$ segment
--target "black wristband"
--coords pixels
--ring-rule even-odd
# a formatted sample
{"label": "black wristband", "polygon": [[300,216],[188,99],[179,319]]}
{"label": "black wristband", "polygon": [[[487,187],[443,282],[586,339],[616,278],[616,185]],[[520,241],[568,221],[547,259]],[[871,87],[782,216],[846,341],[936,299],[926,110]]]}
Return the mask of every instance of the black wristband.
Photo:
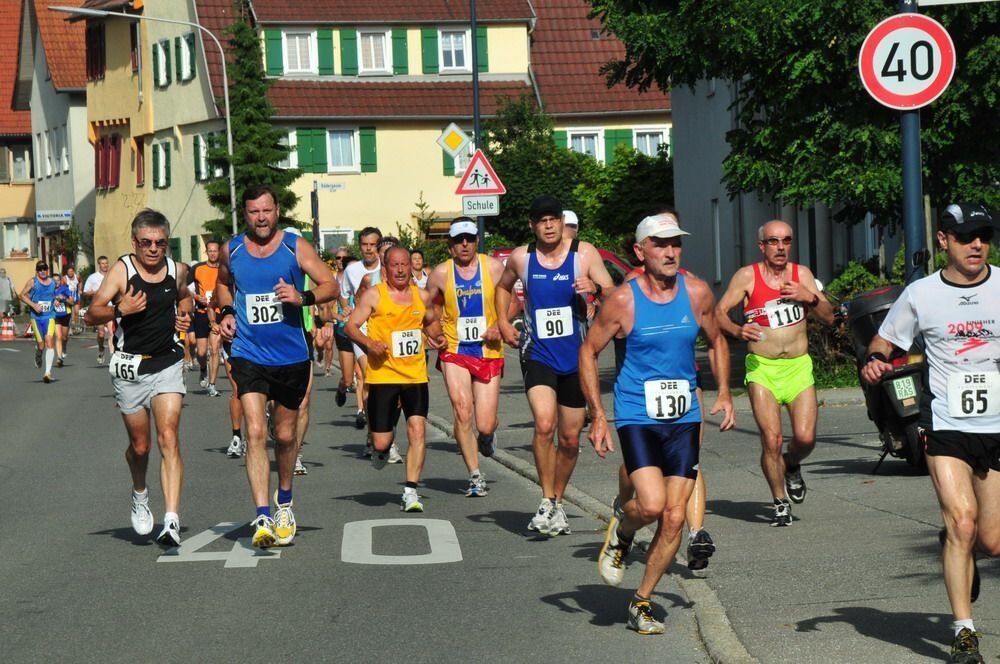
{"label": "black wristband", "polygon": [[811,302],[810,307],[815,307],[819,304],[820,300],[820,295],[815,293],[813,301]]}
{"label": "black wristband", "polygon": [[595,297],[600,298],[602,295],[603,291],[603,287],[599,284],[595,284],[596,288],[594,295]]}
{"label": "black wristband", "polygon": [[316,299],[314,293],[311,291],[305,291],[301,293],[301,306],[311,306],[315,304]]}
{"label": "black wristband", "polygon": [[867,358],[866,363],[873,360],[877,360],[881,362],[888,363],[888,358],[882,353],[878,352],[874,352],[869,354]]}
{"label": "black wristband", "polygon": [[236,313],[234,308],[230,305],[226,305],[221,308],[219,316],[218,321],[219,322],[228,315],[236,317]]}

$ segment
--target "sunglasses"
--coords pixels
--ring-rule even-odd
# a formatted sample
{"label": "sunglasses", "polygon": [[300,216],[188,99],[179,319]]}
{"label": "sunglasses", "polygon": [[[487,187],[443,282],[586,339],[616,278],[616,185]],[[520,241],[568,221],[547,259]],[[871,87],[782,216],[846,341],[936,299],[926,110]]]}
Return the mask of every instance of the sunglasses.
{"label": "sunglasses", "polygon": [[966,245],[971,243],[977,238],[984,244],[988,244],[992,242],[994,235],[993,229],[985,228],[967,233],[959,233],[953,232],[952,234],[958,244]]}
{"label": "sunglasses", "polygon": [[135,239],[135,241],[142,249],[148,249],[154,245],[158,248],[163,249],[167,248],[169,243],[167,239],[151,240],[147,238]]}
{"label": "sunglasses", "polygon": [[452,239],[453,244],[461,244],[465,242],[472,243],[477,243],[477,236],[473,234],[466,234],[468,233],[455,236]]}
{"label": "sunglasses", "polygon": [[773,247],[781,244],[785,246],[792,246],[792,237],[785,237],[781,238],[775,237],[769,237],[771,238],[766,238],[761,241],[762,243]]}
{"label": "sunglasses", "polygon": [[336,261],[337,260],[343,260],[347,258],[347,256],[339,255],[334,257]]}

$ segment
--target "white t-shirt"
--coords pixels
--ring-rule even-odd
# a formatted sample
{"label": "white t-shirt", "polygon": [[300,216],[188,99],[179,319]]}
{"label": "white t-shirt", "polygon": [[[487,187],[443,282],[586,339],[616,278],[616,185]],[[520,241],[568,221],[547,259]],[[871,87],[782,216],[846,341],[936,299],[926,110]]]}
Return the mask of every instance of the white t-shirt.
{"label": "white t-shirt", "polygon": [[[879,330],[879,335],[901,349],[909,349],[916,337],[922,334],[925,342],[925,353],[929,367],[929,387],[933,398],[930,404],[933,429],[985,433],[1000,433],[1000,276],[992,274],[993,268],[985,280],[970,286],[954,284],[946,281],[941,270],[908,285],[888,313]],[[927,405],[921,404],[925,414]]]}
{"label": "white t-shirt", "polygon": [[103,282],[105,275],[97,271],[89,275],[84,285],[84,292],[95,293],[99,290]]}
{"label": "white t-shirt", "polygon": [[356,295],[358,289],[363,279],[366,275],[378,272],[381,267],[379,260],[375,263],[374,267],[370,269],[366,268],[361,260],[350,263],[344,271],[344,277],[342,287],[342,295],[349,299]]}

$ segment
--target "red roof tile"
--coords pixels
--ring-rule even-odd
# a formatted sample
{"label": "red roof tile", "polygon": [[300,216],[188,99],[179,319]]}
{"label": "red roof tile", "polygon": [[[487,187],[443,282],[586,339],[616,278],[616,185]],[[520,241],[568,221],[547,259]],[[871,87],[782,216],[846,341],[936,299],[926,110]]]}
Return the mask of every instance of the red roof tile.
{"label": "red roof tile", "polygon": [[[56,89],[83,89],[86,85],[86,70],[84,54],[86,22],[78,21],[68,21],[69,15],[49,10],[52,0],[34,0],[35,11],[41,36],[41,44],[44,49],[53,84]],[[80,6],[84,0],[60,0],[60,6]]]}
{"label": "red roof tile", "polygon": [[[86,8],[108,10],[122,10],[132,8],[133,4],[133,0],[84,0],[82,6]],[[74,4],[59,2],[60,5]]]}
{"label": "red roof tile", "polygon": [[[228,38],[224,33],[225,29],[236,21],[240,16],[233,0],[195,0],[196,21],[205,28],[212,32],[222,45],[226,52],[227,59],[231,59],[231,52],[228,47]],[[205,57],[209,71],[213,94],[218,99],[222,99],[223,95],[221,58],[217,48],[210,38],[200,33],[204,47]],[[222,105],[220,101],[219,106],[221,113]]]}
{"label": "red roof tile", "polygon": [[587,18],[592,7],[584,0],[532,0],[538,19],[532,38],[531,57],[540,92],[546,111],[552,115],[633,111],[670,111],[670,97],[655,90],[642,94],[621,84],[609,89],[599,68],[608,61],[621,58],[624,54],[624,45],[614,36],[602,33],[598,39],[593,38],[594,31],[600,31],[601,25],[598,20]]}
{"label": "red roof tile", "polygon": [[[463,118],[472,116],[472,82],[362,82],[340,81],[323,82],[278,80],[270,89],[269,96],[276,108],[276,117],[355,118],[413,117],[440,118]],[[485,117],[495,114],[498,96],[518,97],[531,94],[530,86],[526,82],[512,81],[482,81],[480,85],[481,112]]]}
{"label": "red roof tile", "polygon": [[21,33],[23,0],[0,0],[0,134],[6,135],[31,134],[30,110],[15,111],[13,107],[15,82],[17,78]]}
{"label": "red roof tile", "polygon": [[[358,22],[469,21],[469,0],[384,0],[380,2],[369,0],[311,0],[307,2],[289,2],[285,0],[253,0],[254,11],[259,23],[274,23],[296,21],[311,21],[340,24]],[[534,17],[528,0],[479,0],[477,4],[477,19],[482,20],[527,19]]]}

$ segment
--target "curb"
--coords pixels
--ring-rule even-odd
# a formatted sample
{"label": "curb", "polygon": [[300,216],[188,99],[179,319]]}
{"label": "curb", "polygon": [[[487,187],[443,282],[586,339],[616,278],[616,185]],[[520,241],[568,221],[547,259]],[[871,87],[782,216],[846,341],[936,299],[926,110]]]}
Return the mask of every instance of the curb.
{"label": "curb", "polygon": [[[702,579],[695,578],[687,579],[677,573],[667,573],[676,582],[693,606],[698,633],[712,661],[717,664],[751,664],[757,662],[743,646],[729,620],[724,608],[713,589]],[[564,499],[590,514],[606,522],[613,516],[609,506],[571,485],[566,488]],[[537,484],[537,471],[532,465],[499,448],[491,458],[512,471]],[[427,417],[427,422],[447,435],[452,437],[452,423],[430,412]],[[675,562],[684,565],[679,552]]]}

